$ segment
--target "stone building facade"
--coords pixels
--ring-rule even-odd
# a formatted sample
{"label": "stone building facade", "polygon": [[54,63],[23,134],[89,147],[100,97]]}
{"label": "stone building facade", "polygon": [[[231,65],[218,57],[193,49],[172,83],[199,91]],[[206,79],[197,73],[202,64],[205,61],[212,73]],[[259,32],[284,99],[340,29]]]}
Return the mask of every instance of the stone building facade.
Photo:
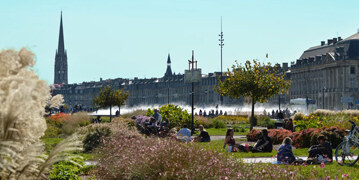
{"label": "stone building facade", "polygon": [[298,98],[308,98],[316,100],[317,108],[333,109],[337,110],[339,109],[356,108],[356,103],[359,98],[358,84],[359,76],[359,33],[357,33],[343,40],[341,37],[330,39],[326,42],[322,41],[320,45],[307,49],[296,62],[292,62],[290,75],[291,77],[292,83],[289,94],[291,99]]}

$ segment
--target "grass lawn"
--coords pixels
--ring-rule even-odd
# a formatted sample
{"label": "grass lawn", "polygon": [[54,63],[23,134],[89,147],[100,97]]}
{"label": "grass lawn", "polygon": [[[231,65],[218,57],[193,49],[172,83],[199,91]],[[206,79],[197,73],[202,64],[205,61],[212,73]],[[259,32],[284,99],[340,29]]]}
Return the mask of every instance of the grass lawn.
{"label": "grass lawn", "polygon": [[40,139],[45,143],[45,149],[48,154],[59,142],[63,140],[63,138],[44,138]]}
{"label": "grass lawn", "polygon": [[[45,149],[47,153],[51,152],[54,147],[61,141],[65,138],[43,138],[41,139],[45,144]],[[94,154],[90,153],[74,152],[73,154],[79,155],[83,157],[85,161],[88,160],[92,160],[97,158],[98,157]]]}
{"label": "grass lawn", "polygon": [[[200,147],[214,151],[227,154],[236,158],[241,158],[260,157],[271,157],[276,156],[277,152],[278,151],[274,150],[270,153],[254,153],[250,152],[246,153],[244,152],[240,152],[226,153],[225,149],[223,149],[224,140],[216,140],[206,143],[197,143]],[[302,148],[298,149],[294,149],[293,152],[295,156],[308,156],[308,148]],[[335,151],[335,149],[333,149],[333,154]]]}
{"label": "grass lawn", "polygon": [[[227,128],[217,128],[219,129],[213,128],[209,128],[205,130],[210,134],[208,135],[221,135],[225,136],[227,131]],[[234,133],[235,137],[237,135],[244,135],[248,134],[249,130],[250,129],[245,128],[244,130],[246,131],[242,132],[236,132]]]}

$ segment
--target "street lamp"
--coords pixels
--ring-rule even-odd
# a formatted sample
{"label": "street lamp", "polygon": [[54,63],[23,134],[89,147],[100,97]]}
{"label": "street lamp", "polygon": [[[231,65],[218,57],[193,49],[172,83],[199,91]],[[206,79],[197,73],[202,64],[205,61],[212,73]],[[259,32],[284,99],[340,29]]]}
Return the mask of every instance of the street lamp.
{"label": "street lamp", "polygon": [[191,104],[192,119],[191,132],[192,136],[194,133],[194,83],[196,82],[200,82],[201,78],[201,69],[198,69],[197,66],[197,61],[194,60],[194,52],[192,49],[192,59],[187,61],[189,62],[189,69],[187,70],[185,70],[185,75],[184,79],[185,83],[191,83]]}
{"label": "street lamp", "polygon": [[325,93],[324,95],[326,88],[324,86],[323,89],[322,93],[323,93],[322,97],[322,101],[323,109],[325,108],[324,104],[325,100]]}

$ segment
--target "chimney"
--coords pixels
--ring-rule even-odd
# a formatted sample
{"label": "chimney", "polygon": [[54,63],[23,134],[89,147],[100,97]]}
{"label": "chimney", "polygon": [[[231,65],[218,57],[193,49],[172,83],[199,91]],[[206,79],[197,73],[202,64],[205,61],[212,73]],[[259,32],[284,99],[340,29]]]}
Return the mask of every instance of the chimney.
{"label": "chimney", "polygon": [[340,37],[338,37],[338,42],[342,40],[342,38]]}
{"label": "chimney", "polygon": [[288,63],[282,63],[282,68],[284,71],[288,70]]}
{"label": "chimney", "polygon": [[328,41],[327,39],[328,45],[332,44],[333,40],[332,39],[328,39]]}
{"label": "chimney", "polygon": [[324,46],[325,45],[325,41],[321,41],[321,46]]}
{"label": "chimney", "polygon": [[337,38],[333,38],[333,44],[336,44],[337,42]]}

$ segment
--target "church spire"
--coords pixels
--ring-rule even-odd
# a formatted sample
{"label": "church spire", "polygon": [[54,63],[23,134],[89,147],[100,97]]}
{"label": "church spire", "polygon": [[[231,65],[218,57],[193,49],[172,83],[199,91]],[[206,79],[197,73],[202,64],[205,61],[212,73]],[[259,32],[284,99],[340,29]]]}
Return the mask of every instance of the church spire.
{"label": "church spire", "polygon": [[59,34],[58,49],[58,53],[63,53],[65,52],[64,41],[63,29],[62,16],[62,10],[61,12],[60,27]]}
{"label": "church spire", "polygon": [[165,77],[168,77],[173,75],[172,72],[171,67],[171,63],[170,54],[168,54],[167,63],[167,69],[165,75]]}
{"label": "church spire", "polygon": [[64,43],[63,28],[62,15],[62,11],[61,13],[60,26],[59,35],[58,48],[56,52],[55,59],[54,78],[54,84],[68,84],[68,71],[67,58],[67,54],[65,50]]}

